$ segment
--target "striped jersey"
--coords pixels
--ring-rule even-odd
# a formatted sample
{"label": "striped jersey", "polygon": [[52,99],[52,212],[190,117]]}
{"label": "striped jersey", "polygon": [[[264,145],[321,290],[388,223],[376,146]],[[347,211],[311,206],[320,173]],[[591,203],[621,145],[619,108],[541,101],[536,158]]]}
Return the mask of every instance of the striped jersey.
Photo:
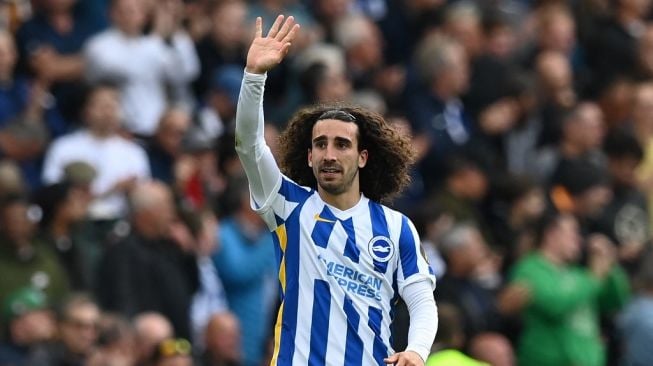
{"label": "striped jersey", "polygon": [[322,200],[316,190],[301,186],[281,175],[273,192],[264,202],[255,202],[255,206],[273,233],[278,263],[281,301],[275,328],[275,346],[271,365],[384,365],[383,359],[392,354],[390,329],[393,305],[405,285],[427,279],[435,288],[435,279],[420,251],[420,242],[413,224],[402,214],[370,200],[363,196],[355,206],[344,211],[329,205]]}

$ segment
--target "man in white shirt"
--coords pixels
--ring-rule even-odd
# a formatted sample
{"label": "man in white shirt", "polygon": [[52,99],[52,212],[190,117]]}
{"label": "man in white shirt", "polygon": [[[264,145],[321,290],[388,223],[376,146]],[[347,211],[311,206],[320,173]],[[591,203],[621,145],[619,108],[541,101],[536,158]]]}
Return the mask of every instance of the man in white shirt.
{"label": "man in white shirt", "polygon": [[154,21],[154,31],[150,34],[143,34],[147,14],[142,0],[113,0],[110,12],[113,26],[89,40],[84,52],[87,65],[86,74],[89,81],[108,80],[119,84],[122,95],[122,103],[125,116],[125,126],[129,131],[142,136],[151,136],[156,129],[159,119],[168,106],[166,88],[170,87],[173,93],[182,94],[189,84],[199,73],[199,63],[192,40],[178,25],[178,18],[167,5],[169,1],[157,4],[158,9]]}
{"label": "man in white shirt", "polygon": [[[317,107],[301,110],[291,119],[280,140],[280,160],[285,176],[280,170],[264,138],[262,99],[266,73],[283,60],[299,28],[292,17],[279,16],[266,37],[262,37],[262,20],[257,17],[255,38],[249,50],[236,118],[236,148],[248,177],[253,207],[262,217],[273,233],[277,258],[282,302],[275,327],[275,344],[271,365],[379,365],[422,366],[429,353],[437,328],[437,314],[433,293],[435,280],[424,257],[420,252],[420,240],[412,223],[402,214],[378,203],[399,192],[408,182],[408,167],[413,158],[410,142],[396,132],[377,114],[355,107]],[[390,326],[393,307],[399,295],[406,301],[411,320],[406,350],[395,353],[390,344]]]}
{"label": "man in white shirt", "polygon": [[128,210],[124,193],[131,188],[138,179],[146,179],[150,177],[149,165],[145,151],[137,144],[124,138],[119,135],[121,110],[118,91],[112,86],[105,84],[98,84],[89,91],[83,111],[83,117],[87,127],[54,140],[46,154],[43,171],[43,179],[46,184],[58,182],[64,178],[64,169],[69,163],[83,161],[95,168],[97,175],[92,184],[92,191],[96,198],[90,206],[90,218],[96,220],[110,220],[123,217]]}

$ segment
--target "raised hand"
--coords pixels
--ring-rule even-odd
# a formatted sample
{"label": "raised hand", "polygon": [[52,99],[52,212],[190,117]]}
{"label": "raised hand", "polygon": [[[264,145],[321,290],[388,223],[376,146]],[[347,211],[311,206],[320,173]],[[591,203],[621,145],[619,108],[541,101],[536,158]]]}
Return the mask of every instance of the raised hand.
{"label": "raised hand", "polygon": [[294,18],[291,16],[284,20],[284,15],[279,15],[270,29],[266,37],[262,37],[262,19],[257,16],[255,37],[248,52],[247,58],[246,71],[251,73],[262,74],[279,64],[287,54],[292,42],[295,38],[297,32],[300,26],[294,22]]}

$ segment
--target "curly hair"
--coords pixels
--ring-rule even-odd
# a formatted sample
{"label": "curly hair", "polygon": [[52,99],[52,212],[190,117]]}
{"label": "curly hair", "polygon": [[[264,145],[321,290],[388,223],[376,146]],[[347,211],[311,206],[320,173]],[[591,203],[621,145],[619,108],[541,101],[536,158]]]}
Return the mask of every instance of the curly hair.
{"label": "curly hair", "polygon": [[[404,189],[410,181],[409,168],[414,161],[415,155],[408,138],[400,134],[386,122],[380,114],[358,107],[340,104],[310,106],[298,111],[290,120],[287,127],[279,137],[280,145],[280,168],[285,175],[300,185],[317,188],[317,181],[312,169],[307,165],[307,151],[312,148],[312,129],[317,121],[323,119],[336,119],[358,124],[358,150],[368,150],[368,160],[366,166],[359,171],[360,189],[365,196],[374,201],[381,202],[387,202]],[[345,112],[354,117],[353,121],[347,118],[339,118],[339,112]]]}

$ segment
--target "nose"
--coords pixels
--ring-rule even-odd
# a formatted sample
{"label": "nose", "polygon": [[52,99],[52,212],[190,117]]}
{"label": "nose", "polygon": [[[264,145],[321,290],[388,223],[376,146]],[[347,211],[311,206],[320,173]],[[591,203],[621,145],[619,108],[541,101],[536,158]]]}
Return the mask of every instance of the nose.
{"label": "nose", "polygon": [[336,150],[333,144],[328,144],[325,151],[324,160],[329,161],[335,161],[336,159]]}

